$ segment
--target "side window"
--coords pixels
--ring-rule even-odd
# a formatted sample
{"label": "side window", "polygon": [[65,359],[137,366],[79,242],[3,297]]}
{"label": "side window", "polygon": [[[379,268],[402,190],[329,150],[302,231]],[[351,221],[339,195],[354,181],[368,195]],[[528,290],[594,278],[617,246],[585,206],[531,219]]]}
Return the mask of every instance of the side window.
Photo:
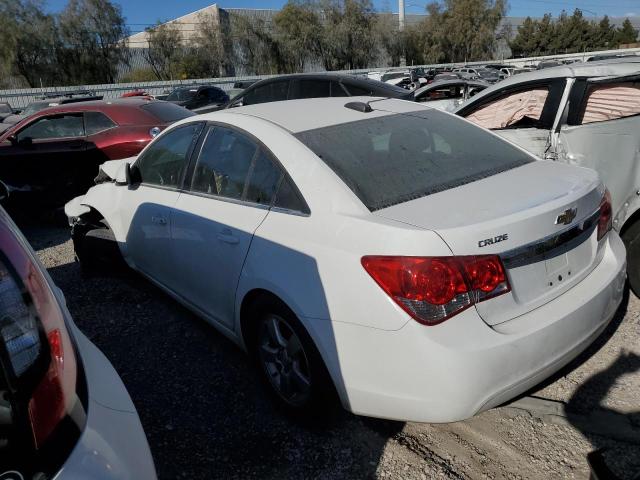
{"label": "side window", "polygon": [[349,85],[347,86],[346,86],[351,96],[371,96],[372,92],[369,90],[360,87]]}
{"label": "side window", "polygon": [[192,191],[211,194],[239,200],[244,198],[245,185],[253,161],[257,151],[257,145],[247,137],[230,129],[215,126],[210,128],[199,155],[194,171],[191,187]]}
{"label": "side window", "polygon": [[35,140],[61,138],[71,138],[84,137],[84,127],[82,114],[65,114],[41,118],[23,129],[16,135],[18,141],[28,138]]}
{"label": "side window", "polygon": [[181,179],[188,165],[189,155],[196,141],[202,127],[202,123],[192,123],[171,130],[160,137],[149,146],[135,164],[139,171],[142,183],[176,188],[180,186]]}
{"label": "side window", "polygon": [[86,135],[89,136],[107,130],[116,126],[116,125],[109,117],[104,114],[100,112],[85,112],[85,123]]}
{"label": "side window", "polygon": [[588,94],[581,121],[581,124],[585,124],[623,118],[636,115],[640,115],[640,82],[623,83],[600,85],[591,88]]}
{"label": "side window", "polygon": [[279,183],[282,173],[279,167],[275,165],[266,153],[261,150],[256,159],[251,172],[247,187],[245,200],[255,203],[266,205],[270,205]]}
{"label": "side window", "polygon": [[249,105],[279,101],[287,100],[288,87],[289,81],[282,81],[272,82],[255,88],[247,92],[242,98],[243,105]]}
{"label": "side window", "polygon": [[309,210],[306,204],[299,195],[289,179],[286,176],[282,181],[275,198],[274,207],[282,208],[288,210],[305,213],[309,213]]}
{"label": "side window", "polygon": [[487,129],[498,129],[518,127],[540,127],[539,122],[549,93],[549,89],[545,87],[536,87],[536,88],[509,93],[488,103],[482,105],[470,114],[466,116],[467,119]]}
{"label": "side window", "polygon": [[342,87],[339,82],[332,81],[331,84],[331,96],[334,97],[344,97],[348,96],[344,89]]}
{"label": "side window", "polygon": [[321,98],[330,97],[330,81],[326,80],[299,80],[292,83],[292,94],[290,95],[290,99]]}

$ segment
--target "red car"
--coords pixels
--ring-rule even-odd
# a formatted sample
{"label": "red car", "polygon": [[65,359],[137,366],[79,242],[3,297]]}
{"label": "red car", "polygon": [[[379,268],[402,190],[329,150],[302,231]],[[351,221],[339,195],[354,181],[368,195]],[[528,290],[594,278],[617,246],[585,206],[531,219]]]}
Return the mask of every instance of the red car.
{"label": "red car", "polygon": [[106,161],[136,156],[158,133],[172,123],[194,114],[184,108],[171,103],[143,98],[127,98],[108,101],[92,101],[62,105],[45,109],[23,120],[0,135],[0,181],[5,190],[9,205],[20,205],[24,202],[57,206],[88,189],[98,172],[98,166]]}

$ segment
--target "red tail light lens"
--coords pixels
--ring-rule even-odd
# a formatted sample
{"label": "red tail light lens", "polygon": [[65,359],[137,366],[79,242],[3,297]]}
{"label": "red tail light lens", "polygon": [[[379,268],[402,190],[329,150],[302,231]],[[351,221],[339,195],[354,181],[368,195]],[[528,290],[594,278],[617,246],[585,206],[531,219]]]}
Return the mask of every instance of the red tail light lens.
{"label": "red tail light lens", "polygon": [[612,226],[612,212],[611,197],[610,193],[607,188],[605,192],[600,204],[600,215],[598,224],[597,239],[599,241],[611,230]]}
{"label": "red tail light lens", "polygon": [[28,245],[4,224],[0,223],[0,304],[3,316],[0,322],[0,337],[9,361],[6,369],[9,380],[20,399],[26,398],[26,405],[18,410],[25,410],[25,421],[30,423],[35,448],[40,449],[63,419],[72,409],[77,400],[76,389],[76,360],[59,303],[36,261],[32,258]]}
{"label": "red tail light lens", "polygon": [[450,318],[476,303],[511,291],[503,265],[498,256],[429,257],[379,256],[364,256],[361,261],[364,268],[385,292],[416,321],[426,325],[434,325]]}

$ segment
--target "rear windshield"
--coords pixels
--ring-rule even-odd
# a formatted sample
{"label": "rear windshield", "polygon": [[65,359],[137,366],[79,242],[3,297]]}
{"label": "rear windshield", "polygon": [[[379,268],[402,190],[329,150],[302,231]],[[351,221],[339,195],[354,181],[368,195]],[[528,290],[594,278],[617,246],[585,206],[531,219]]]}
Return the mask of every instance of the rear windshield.
{"label": "rear windshield", "polygon": [[463,185],[532,162],[532,158],[512,145],[489,133],[460,119],[435,110],[426,110],[404,114],[396,114],[302,132],[295,135],[332,169],[360,199],[370,211],[374,211]]}
{"label": "rear windshield", "polygon": [[168,102],[156,101],[143,105],[141,108],[154,116],[164,123],[170,123],[195,115],[194,113],[180,106]]}

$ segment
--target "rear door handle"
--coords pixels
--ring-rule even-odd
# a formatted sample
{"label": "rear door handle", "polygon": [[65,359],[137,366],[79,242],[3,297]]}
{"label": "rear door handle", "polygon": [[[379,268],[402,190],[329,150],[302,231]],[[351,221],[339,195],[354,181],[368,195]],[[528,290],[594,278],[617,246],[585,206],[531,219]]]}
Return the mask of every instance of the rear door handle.
{"label": "rear door handle", "polygon": [[166,218],[160,215],[155,215],[151,217],[152,224],[153,223],[161,225],[165,225],[168,223],[167,222]]}
{"label": "rear door handle", "polygon": [[218,240],[229,244],[237,244],[239,243],[239,239],[235,236],[233,234],[230,229],[225,229],[218,233],[217,236]]}

